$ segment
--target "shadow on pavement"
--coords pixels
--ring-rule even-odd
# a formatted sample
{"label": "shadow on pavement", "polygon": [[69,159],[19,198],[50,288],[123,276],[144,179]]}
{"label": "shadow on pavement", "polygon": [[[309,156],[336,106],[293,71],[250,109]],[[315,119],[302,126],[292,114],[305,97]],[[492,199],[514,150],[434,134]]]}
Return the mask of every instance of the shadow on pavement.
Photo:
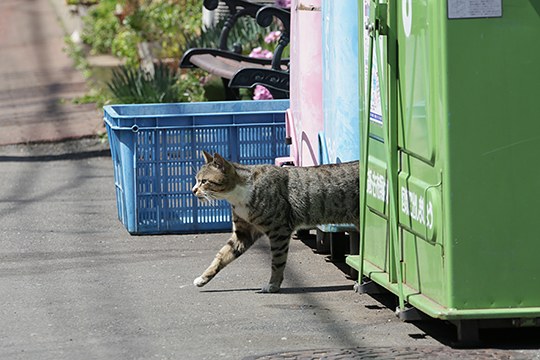
{"label": "shadow on pavement", "polygon": [[0,156],[0,162],[45,162],[65,160],[79,160],[97,157],[111,157],[110,150],[93,150],[95,151],[90,151],[75,153],[69,153],[54,155],[48,155],[26,156],[27,155],[19,156]]}
{"label": "shadow on pavement", "polygon": [[[527,350],[540,349],[540,328],[480,328],[480,344],[473,346],[466,346],[471,349]],[[465,347],[457,342],[457,333],[456,326],[447,321],[432,318],[424,320],[411,322],[420,331],[408,334],[411,339],[423,339],[427,337],[431,337],[446,346],[457,349]],[[395,310],[398,305],[397,296],[389,292],[382,294],[372,294],[366,295],[376,300],[379,304],[365,305],[366,309],[377,311],[386,309]],[[335,291],[347,291],[351,290],[350,286],[338,286],[340,287],[300,288],[281,289],[281,293],[293,293]],[[316,237],[312,235],[296,239],[301,241],[316,253]],[[330,262],[347,276],[349,273],[349,267],[345,263],[333,262],[328,259],[326,260]]]}

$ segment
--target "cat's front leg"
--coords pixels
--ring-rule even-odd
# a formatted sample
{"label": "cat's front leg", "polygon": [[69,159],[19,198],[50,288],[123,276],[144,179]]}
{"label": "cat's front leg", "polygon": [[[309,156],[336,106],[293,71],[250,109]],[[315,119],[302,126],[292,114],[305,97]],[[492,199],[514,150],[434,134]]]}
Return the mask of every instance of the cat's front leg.
{"label": "cat's front leg", "polygon": [[227,242],[220,250],[210,265],[202,274],[193,281],[194,285],[201,287],[207,284],[212,279],[226,266],[245,252],[256,240],[264,235],[264,234],[242,219],[233,214],[233,233],[231,237]]}
{"label": "cat's front leg", "polygon": [[261,293],[274,293],[279,292],[284,276],[284,272],[287,260],[289,248],[290,238],[293,232],[283,229],[280,232],[270,233],[269,234],[272,257],[271,265],[272,267],[270,282],[261,289]]}

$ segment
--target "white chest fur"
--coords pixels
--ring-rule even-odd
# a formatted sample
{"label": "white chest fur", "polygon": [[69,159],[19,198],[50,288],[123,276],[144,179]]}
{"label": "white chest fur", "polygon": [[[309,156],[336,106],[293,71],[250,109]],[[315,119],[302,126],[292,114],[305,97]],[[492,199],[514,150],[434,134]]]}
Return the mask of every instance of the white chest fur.
{"label": "white chest fur", "polygon": [[248,204],[250,199],[251,193],[251,187],[244,185],[237,185],[234,190],[228,193],[225,198],[233,207],[236,215],[246,220],[249,220],[249,211]]}
{"label": "white chest fur", "polygon": [[249,221],[249,210],[247,206],[236,206],[238,205],[234,206],[234,211],[236,215],[243,219],[247,221]]}

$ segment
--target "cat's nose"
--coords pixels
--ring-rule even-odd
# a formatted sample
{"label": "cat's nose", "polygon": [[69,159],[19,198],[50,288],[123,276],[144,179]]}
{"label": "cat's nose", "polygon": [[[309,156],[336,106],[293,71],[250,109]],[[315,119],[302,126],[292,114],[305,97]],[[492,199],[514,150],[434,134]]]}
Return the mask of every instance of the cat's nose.
{"label": "cat's nose", "polygon": [[198,190],[198,186],[196,184],[194,187],[193,185],[192,192],[196,195]]}

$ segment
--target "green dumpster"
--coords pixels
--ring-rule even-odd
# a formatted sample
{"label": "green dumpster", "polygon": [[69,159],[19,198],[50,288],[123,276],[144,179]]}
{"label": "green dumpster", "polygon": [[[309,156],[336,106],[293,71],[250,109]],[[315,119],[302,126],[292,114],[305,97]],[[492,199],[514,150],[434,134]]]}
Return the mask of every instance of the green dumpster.
{"label": "green dumpster", "polygon": [[359,12],[365,26],[360,26],[359,46],[361,103],[361,216],[360,255],[347,257],[347,264],[360,271],[360,291],[368,291],[370,281],[398,295],[400,300],[398,311],[406,320],[409,306],[435,318],[450,320],[457,325],[459,340],[475,340],[480,326],[540,326],[540,197],[540,0],[400,0],[396,1],[360,0]]}

